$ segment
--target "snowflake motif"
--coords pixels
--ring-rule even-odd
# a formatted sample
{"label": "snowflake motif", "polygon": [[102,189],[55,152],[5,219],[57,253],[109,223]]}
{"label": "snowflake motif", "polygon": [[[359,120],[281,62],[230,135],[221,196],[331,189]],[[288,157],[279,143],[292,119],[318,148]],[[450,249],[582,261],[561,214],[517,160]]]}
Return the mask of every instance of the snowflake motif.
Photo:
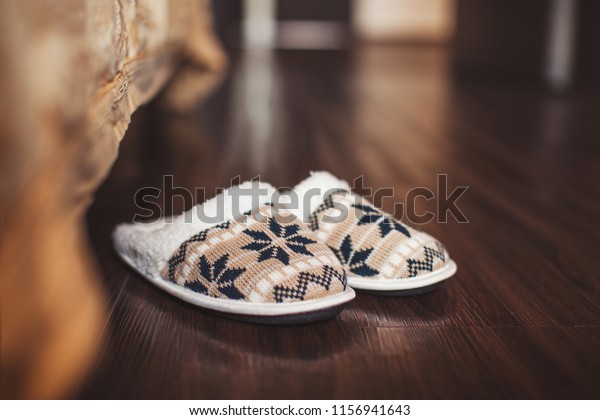
{"label": "snowflake motif", "polygon": [[357,204],[352,206],[359,209],[360,217],[357,225],[362,225],[374,223],[379,221],[378,226],[381,238],[383,238],[389,234],[393,230],[400,232],[409,238],[411,237],[410,233],[406,228],[406,227],[399,223],[391,217],[385,215],[377,209],[364,205]]}
{"label": "snowflake motif", "polygon": [[[244,299],[244,295],[235,287],[234,282],[242,273],[246,271],[246,268],[227,268],[229,255],[225,254],[213,263],[210,263],[205,256],[201,256],[198,265],[201,276],[209,283],[216,285],[218,291],[222,293],[230,299],[240,300]],[[196,292],[209,295],[208,287],[199,280],[186,284],[187,287]]]}
{"label": "snowflake motif", "polygon": [[340,249],[332,249],[336,254],[344,266],[351,272],[360,276],[371,277],[380,273],[378,271],[367,265],[366,261],[373,251],[373,248],[367,248],[362,250],[354,251],[352,245],[350,236],[348,234],[342,243]]}
{"label": "snowflake motif", "polygon": [[399,223],[391,217],[385,217],[379,224],[380,236],[383,238],[393,230],[395,230],[403,234],[409,238],[411,237],[410,233],[405,226]]}
{"label": "snowflake motif", "polygon": [[361,225],[374,223],[381,219],[382,215],[380,211],[369,206],[364,205],[360,204],[354,204],[351,206],[359,210],[358,214],[361,215],[357,225]]}
{"label": "snowflake motif", "polygon": [[273,235],[273,237],[264,231],[256,231],[248,229],[244,230],[244,233],[251,237],[254,241],[241,248],[245,250],[259,251],[259,262],[274,258],[280,261],[285,265],[289,265],[289,255],[285,248],[300,254],[312,256],[312,253],[306,249],[307,245],[317,242],[305,237],[298,233],[300,226],[292,224],[290,225],[282,225],[274,219],[269,219],[269,230]]}

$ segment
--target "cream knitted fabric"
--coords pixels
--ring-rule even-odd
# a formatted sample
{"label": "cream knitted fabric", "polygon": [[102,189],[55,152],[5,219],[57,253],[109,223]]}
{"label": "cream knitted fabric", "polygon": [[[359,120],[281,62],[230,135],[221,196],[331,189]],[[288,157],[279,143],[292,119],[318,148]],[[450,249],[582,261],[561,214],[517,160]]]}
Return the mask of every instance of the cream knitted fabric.
{"label": "cream knitted fabric", "polygon": [[313,232],[295,221],[289,222],[275,213],[270,205],[265,205],[258,210],[238,220],[229,221],[202,231],[182,243],[168,261],[161,273],[162,277],[201,294],[219,298],[265,303],[276,303],[312,300],[343,292],[347,286],[344,270],[336,257],[326,245],[318,241]]}
{"label": "cream knitted fabric", "polygon": [[[149,224],[132,223],[118,225],[113,234],[115,247],[120,256],[148,279],[177,296],[206,296],[226,301],[242,301],[254,303],[288,303],[315,300],[347,291],[345,273],[338,259],[327,245],[318,241],[314,233],[305,225],[281,211],[275,212],[271,203],[276,189],[266,183],[250,181],[230,189],[174,218],[161,219]],[[186,293],[172,289],[180,285]],[[353,293],[345,293],[347,302]]]}
{"label": "cream knitted fabric", "polygon": [[411,278],[438,270],[449,261],[449,257],[443,245],[431,236],[401,223],[392,216],[376,208],[365,199],[350,192],[347,182],[338,180],[338,189],[333,189],[335,177],[327,173],[319,172],[313,174],[301,184],[302,188],[297,190],[302,202],[302,190],[308,191],[310,187],[322,185],[325,181],[328,187],[320,197],[320,204],[311,206],[311,215],[303,218],[320,239],[333,249],[343,265],[349,277],[357,276],[378,279],[396,279]]}

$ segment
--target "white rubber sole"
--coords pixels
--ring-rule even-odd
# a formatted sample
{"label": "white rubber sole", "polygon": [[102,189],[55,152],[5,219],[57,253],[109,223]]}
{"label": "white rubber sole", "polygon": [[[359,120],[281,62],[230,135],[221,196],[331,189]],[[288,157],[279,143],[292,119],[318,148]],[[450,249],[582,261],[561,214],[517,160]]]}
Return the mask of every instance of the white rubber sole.
{"label": "white rubber sole", "polygon": [[[117,254],[132,268],[151,283],[168,293],[184,301],[208,310],[217,312],[224,315],[232,315],[237,319],[243,320],[245,316],[253,318],[250,322],[261,322],[256,318],[285,317],[298,316],[298,322],[303,322],[304,318],[309,321],[327,318],[327,309],[339,307],[355,298],[355,291],[348,286],[344,292],[319,299],[299,302],[281,303],[258,303],[235,300],[227,300],[203,295],[164,279],[150,276],[138,270],[129,258],[125,255]],[[322,312],[324,317],[311,317],[310,313]]]}
{"label": "white rubber sole", "polygon": [[391,291],[407,291],[419,289],[425,289],[443,281],[455,274],[457,266],[453,260],[449,260],[442,268],[433,272],[407,279],[391,279],[367,277],[348,276],[348,285],[356,289],[380,292]]}

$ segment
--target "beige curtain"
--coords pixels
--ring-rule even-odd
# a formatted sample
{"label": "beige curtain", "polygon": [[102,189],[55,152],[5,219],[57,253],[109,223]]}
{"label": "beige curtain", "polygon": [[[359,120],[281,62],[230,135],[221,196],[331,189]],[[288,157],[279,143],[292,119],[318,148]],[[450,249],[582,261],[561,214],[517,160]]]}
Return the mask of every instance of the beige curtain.
{"label": "beige curtain", "polygon": [[99,346],[105,306],[93,259],[90,254],[82,218],[94,191],[106,176],[117,155],[118,145],[136,108],[153,97],[165,86],[164,101],[176,109],[184,110],[216,84],[225,64],[224,56],[212,36],[208,3],[202,0],[4,0],[0,4],[0,123],[1,285],[0,390],[2,398],[31,397],[41,398],[66,396],[83,377]]}

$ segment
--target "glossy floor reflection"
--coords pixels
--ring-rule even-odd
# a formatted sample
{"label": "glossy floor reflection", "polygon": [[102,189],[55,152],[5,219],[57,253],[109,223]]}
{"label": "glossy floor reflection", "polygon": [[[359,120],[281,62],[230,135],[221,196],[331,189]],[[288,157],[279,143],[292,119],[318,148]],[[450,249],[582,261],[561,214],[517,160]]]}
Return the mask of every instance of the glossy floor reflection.
{"label": "glossy floor reflection", "polygon": [[[106,325],[107,338],[101,359],[80,396],[91,398],[599,398],[600,385],[600,261],[599,194],[600,122],[597,117],[599,98],[582,93],[565,97],[548,96],[536,90],[513,87],[456,85],[450,75],[448,55],[436,49],[367,48],[352,52],[282,52],[233,58],[231,75],[207,103],[188,116],[175,116],[153,103],[137,113],[122,144],[120,157],[89,213],[90,236],[103,271],[110,309]],[[293,186],[314,169],[326,169],[349,181],[363,174],[367,187],[392,187],[399,201],[415,186],[437,190],[437,174],[448,174],[449,191],[462,184],[470,188],[458,202],[469,223],[430,223],[420,227],[445,243],[460,269],[441,290],[415,298],[386,298],[360,294],[338,318],[312,325],[292,327],[265,327],[224,320],[166,295],[126,268],[111,249],[110,234],[116,223],[130,221],[136,211],[134,196],[138,189],[149,186],[162,189],[160,206],[167,215],[190,207],[195,200],[175,197],[179,191],[163,187],[163,175],[173,175],[173,185],[189,189],[205,187],[207,198],[238,175],[243,181],[257,175],[279,187]],[[435,201],[417,201],[417,212],[436,211]],[[394,213],[394,199],[385,197],[382,207]]]}

